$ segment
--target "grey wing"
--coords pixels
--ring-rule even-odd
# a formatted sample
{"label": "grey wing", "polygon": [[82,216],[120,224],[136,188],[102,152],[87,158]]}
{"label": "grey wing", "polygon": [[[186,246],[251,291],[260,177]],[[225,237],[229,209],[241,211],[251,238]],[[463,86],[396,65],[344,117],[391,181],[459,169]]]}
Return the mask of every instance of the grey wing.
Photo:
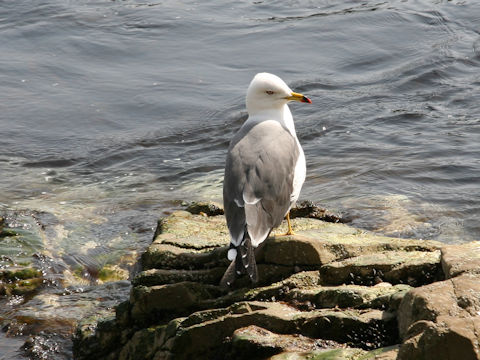
{"label": "grey wing", "polygon": [[238,246],[242,240],[246,229],[255,247],[267,237],[271,229],[279,225],[288,211],[291,204],[290,197],[293,190],[293,180],[295,165],[299,155],[299,151],[295,140],[291,134],[277,122],[267,121],[242,130],[232,141],[227,158],[224,185],[224,205],[227,222],[232,238],[232,244]]}

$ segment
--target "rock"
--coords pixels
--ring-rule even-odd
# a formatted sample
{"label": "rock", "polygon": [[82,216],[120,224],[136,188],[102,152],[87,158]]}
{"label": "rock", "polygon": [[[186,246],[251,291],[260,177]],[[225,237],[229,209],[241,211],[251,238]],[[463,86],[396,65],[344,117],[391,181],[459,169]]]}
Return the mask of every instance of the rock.
{"label": "rock", "polygon": [[27,267],[15,265],[0,270],[0,295],[5,295],[9,296],[14,295],[26,295],[34,292],[43,285],[44,279],[41,271],[32,267]]}
{"label": "rock", "polygon": [[23,212],[12,212],[7,210],[4,215],[3,229],[0,233],[0,269],[5,270],[23,268],[36,268],[34,259],[33,258],[36,253],[43,250],[45,246],[43,242],[44,238],[44,232],[41,226],[37,221],[34,214]]}
{"label": "rock", "polygon": [[339,214],[334,214],[325,209],[319,207],[310,201],[304,201],[294,206],[290,211],[290,218],[293,219],[298,217],[305,218],[312,218],[328,222],[336,223],[340,222],[344,224],[345,220],[341,218]]}
{"label": "rock", "polygon": [[111,282],[123,280],[127,280],[129,277],[129,271],[117,265],[110,264],[106,264],[106,265],[102,267],[98,273],[98,282],[101,283]]}
{"label": "rock", "polygon": [[360,360],[396,360],[398,355],[399,349],[399,345],[392,345],[394,346],[390,346],[377,349],[369,351],[364,357],[359,359]]}
{"label": "rock", "polygon": [[270,285],[251,289],[239,289],[222,296],[212,299],[206,299],[198,304],[198,308],[210,308],[227,306],[239,301],[284,301],[302,310],[333,307],[348,308],[371,308],[396,310],[402,298],[411,287],[401,284],[393,286],[387,283],[382,283],[372,287],[353,285],[331,286],[319,286],[320,279],[318,271],[309,271],[295,274],[286,279]]}
{"label": "rock", "polygon": [[224,307],[240,301],[251,301],[255,300],[262,301],[270,301],[283,300],[288,301],[288,296],[290,288],[300,288],[318,285],[319,281],[319,271],[309,271],[295,274],[281,281],[265,286],[253,288],[242,288],[229,292],[223,296],[218,297],[214,299],[204,301],[202,305],[206,309],[211,308]]}
{"label": "rock", "polygon": [[192,270],[164,269],[151,269],[140,272],[133,280],[132,283],[135,286],[141,285],[148,286],[170,284],[186,281],[196,282],[208,284],[218,284],[225,271],[225,268],[220,268],[217,267],[209,269]]}
{"label": "rock", "polygon": [[480,277],[470,274],[465,274],[454,278],[434,283],[411,290],[405,296],[400,305],[398,316],[400,335],[404,337],[409,327],[416,322],[422,320],[435,321],[440,316],[452,316],[460,318],[467,318],[480,315]]}
{"label": "rock", "polygon": [[0,269],[0,280],[7,282],[14,282],[19,280],[23,280],[35,278],[40,278],[42,275],[40,271],[36,269],[31,267],[26,267],[17,266],[13,267],[10,267],[6,269]]}
{"label": "rock", "polygon": [[300,235],[319,240],[332,254],[332,258],[329,262],[362,255],[366,253],[376,253],[384,251],[392,251],[396,250],[405,251],[421,251],[430,252],[441,249],[442,244],[435,241],[405,239],[382,236],[368,231],[358,229],[345,224],[336,224],[321,222],[317,222],[317,226],[312,229],[306,229]]}
{"label": "rock", "polygon": [[442,247],[441,252],[441,264],[444,272],[447,279],[457,276],[464,273],[469,273],[480,274],[480,240],[460,245],[447,245]]}
{"label": "rock", "polygon": [[450,359],[454,358],[469,359],[479,359],[480,325],[480,278],[476,275],[465,273],[464,274],[450,279],[414,289],[407,293],[401,303],[398,313],[398,321],[400,334],[405,341],[400,348],[399,359]]}
{"label": "rock", "polygon": [[222,216],[206,217],[199,215],[194,215],[185,211],[176,211],[168,217],[161,220],[159,234],[152,244],[160,243],[173,245],[181,248],[185,248],[200,251],[211,250],[216,247],[228,244],[230,240],[228,230],[225,225],[225,221]]}
{"label": "rock", "polygon": [[252,325],[247,327],[238,329],[234,331],[232,339],[232,352],[228,357],[235,359],[263,359],[269,356],[283,352],[311,352],[319,349],[326,348],[345,347],[340,344],[330,340],[313,339],[300,335],[293,335],[277,334],[255,325]]}
{"label": "rock", "polygon": [[336,307],[345,308],[370,308],[385,309],[394,303],[392,299],[394,295],[404,294],[412,288],[407,285],[397,285],[393,286],[390,284],[382,283],[372,287],[355,285],[327,286],[318,286],[302,289],[292,289],[286,294],[285,298],[297,304],[307,303],[314,308],[332,308]]}
{"label": "rock", "polygon": [[165,328],[163,325],[158,327],[151,327],[140,330],[134,333],[131,337],[123,347],[119,353],[118,360],[123,360],[139,358],[141,359],[145,358],[147,359],[151,358],[154,354],[154,352],[158,346],[158,342],[156,341],[158,337],[162,338],[164,336]]}
{"label": "rock", "polygon": [[[440,249],[441,244],[433,241],[422,241],[384,237],[373,233],[356,229],[344,224],[335,224],[309,219],[296,219],[295,225],[296,235],[292,236],[274,236],[265,241],[262,250],[257,258],[260,261],[285,265],[300,265],[319,266],[344,259],[372,254],[385,253],[393,251],[413,252],[418,250],[418,253],[433,252]],[[280,228],[279,233],[286,229]],[[440,257],[437,252],[436,258]]]}
{"label": "rock", "polygon": [[[412,287],[443,279],[440,263],[440,244],[436,242],[391,238],[360,230],[341,223],[331,223],[311,218],[296,218],[292,220],[296,236],[270,236],[255,253],[261,281],[253,287],[245,276],[235,282],[235,288],[223,289],[217,285],[230,261],[226,259],[229,237],[223,215],[212,216],[210,212],[220,208],[197,204],[192,213],[180,210],[161,220],[153,242],[142,257],[142,271],[134,278],[129,300],[116,307],[116,315],[94,325],[81,324],[75,336],[75,356],[80,360],[95,358],[102,360],[118,359],[127,360],[258,358],[269,357],[335,359],[395,359],[397,355],[399,343],[399,327],[404,332],[424,320],[408,307],[407,295],[412,293]],[[398,309],[403,305],[402,326],[397,325]],[[307,206],[310,216],[319,211]],[[284,223],[276,233],[287,230]],[[416,337],[405,338],[413,343]]]}
{"label": "rock", "polygon": [[123,344],[127,341],[122,341],[122,333],[116,326],[116,320],[112,317],[105,317],[107,318],[95,319],[91,318],[80,322],[76,329],[73,339],[73,351],[75,355],[74,358],[77,360],[88,360],[92,358],[110,360],[118,360],[118,353],[122,350],[119,346],[119,344]]}
{"label": "rock", "polygon": [[223,310],[219,309],[202,311],[191,315],[179,323],[169,346],[170,351],[176,359],[186,359],[194,357],[198,359],[206,359],[215,358],[215,353],[220,349],[225,337],[233,334],[235,330],[248,326],[255,325],[273,332],[285,334],[295,334],[300,328],[300,335],[356,344],[362,343],[375,344],[382,344],[392,342],[395,335],[391,338],[386,334],[391,334],[390,328],[396,328],[395,317],[378,310],[362,311],[342,311],[320,310],[309,312],[303,312],[281,303],[252,301],[235,304]]}
{"label": "rock", "polygon": [[341,310],[321,309],[308,312],[304,314],[305,318],[299,325],[302,334],[310,337],[317,338],[328,339],[343,343],[347,343],[353,347],[362,347],[366,349],[373,349],[384,346],[395,344],[398,339],[396,319],[394,314],[385,311],[377,310]]}
{"label": "rock", "polygon": [[266,241],[258,260],[275,264],[292,266],[296,265],[313,266],[319,266],[327,262],[331,255],[329,251],[324,249],[324,246],[320,242],[314,241],[310,238],[306,238],[300,235],[295,235],[293,236],[274,237]]}
{"label": "rock", "polygon": [[362,255],[344,260],[324,265],[321,269],[321,276],[324,283],[335,285],[346,283],[350,283],[370,285],[384,281],[395,284],[406,282],[411,285],[416,286],[429,283],[441,277],[440,262],[440,251],[429,252],[417,251],[385,251],[380,253]]}
{"label": "rock", "polygon": [[169,244],[157,243],[152,244],[142,256],[142,266],[144,270],[155,268],[172,269],[187,269],[189,270],[207,268],[223,265],[226,269],[228,265],[227,254],[227,247],[214,249],[210,252],[206,251],[200,251],[189,248],[184,248]]}
{"label": "rock", "polygon": [[241,302],[233,305],[223,310],[216,309],[212,310],[207,310],[192,314],[184,320],[180,322],[170,345],[170,350],[174,355],[174,359],[188,359],[192,358],[201,359],[210,359],[215,358],[215,353],[220,350],[225,337],[231,336],[236,329],[251,325],[255,325],[268,328],[272,331],[284,333],[292,333],[295,328],[295,324],[291,321],[294,315],[301,314],[298,310],[279,303],[251,302]]}
{"label": "rock", "polygon": [[[325,209],[321,208],[312,202],[310,201],[304,201],[294,206],[290,211],[290,218],[292,219],[301,217],[302,218],[312,218],[329,222],[337,223],[338,222],[345,222],[338,214],[334,214]],[[187,204],[185,210],[195,215],[212,216],[223,215],[224,211],[222,205],[214,202],[204,201],[194,201]]]}
{"label": "rock", "polygon": [[25,342],[22,347],[24,353],[29,359],[33,359],[37,360],[48,358],[48,354],[57,354],[62,352],[62,350],[57,342],[53,339],[48,336],[29,336]]}
{"label": "rock", "polygon": [[398,352],[398,346],[391,346],[370,351],[366,351],[361,349],[351,348],[340,349],[318,350],[307,352],[286,352],[270,357],[269,360],[395,360]]}
{"label": "rock", "polygon": [[308,360],[312,359],[319,360],[357,360],[364,356],[367,352],[361,349],[345,348],[347,349],[322,350],[318,350],[310,352],[287,352],[272,356],[273,357],[267,358],[270,360]]}
{"label": "rock", "polygon": [[189,310],[193,310],[198,308],[198,304],[207,299],[211,299],[217,297],[221,292],[218,287],[209,286],[193,282],[181,282],[181,283],[151,286],[150,287],[142,286],[137,286],[133,288],[130,296],[130,303],[132,304],[131,315],[139,324],[150,324],[154,321],[158,321],[164,319],[170,319],[175,315],[177,316],[185,313]]}
{"label": "rock", "polygon": [[142,256],[142,265],[144,270],[153,268],[174,269],[197,269],[217,265],[222,261],[226,267],[228,263],[226,256],[227,249],[215,249],[221,246],[226,246],[229,242],[229,235],[223,217],[219,216],[211,217],[204,217],[200,215],[194,215],[185,211],[177,211],[168,217],[160,220],[156,233],[157,234],[152,244]]}
{"label": "rock", "polygon": [[[441,247],[438,243],[430,241],[421,241],[390,238],[363,231],[358,230],[343,224],[328,223],[313,219],[298,218],[293,220],[293,226],[298,235],[292,236],[273,236],[264,242],[264,247],[257,253],[257,263],[262,263],[286,266],[317,267],[331,262],[375,252],[397,250],[410,252],[415,250],[421,252],[433,252]],[[197,270],[215,267],[226,267],[229,263],[226,258],[227,246],[229,242],[229,237],[223,216],[206,217],[189,213],[184,211],[179,211],[160,221],[156,238],[152,244],[142,257],[143,270],[155,268]],[[286,231],[285,224],[277,232]]]}
{"label": "rock", "polygon": [[[45,333],[54,333],[66,336],[71,336],[78,322],[90,317],[103,316],[110,315],[112,312],[111,308],[117,303],[122,296],[126,296],[130,289],[130,282],[123,281],[106,285],[92,287],[76,292],[46,292],[42,293],[25,303],[17,307],[13,317],[3,323],[10,333],[16,333],[20,327],[23,334],[37,334],[43,331]],[[117,297],[108,298],[108,294],[113,288],[118,293]]]}
{"label": "rock", "polygon": [[407,340],[401,345],[397,360],[447,360],[452,359],[475,360],[480,358],[480,351],[479,346],[480,336],[480,316],[468,318],[459,318],[452,316],[442,316],[437,318],[437,322],[429,321],[420,321],[410,328],[407,334]]}
{"label": "rock", "polygon": [[222,205],[216,203],[210,202],[191,202],[191,203],[187,205],[186,210],[192,214],[210,216],[223,215],[224,213],[224,209],[223,211]]}

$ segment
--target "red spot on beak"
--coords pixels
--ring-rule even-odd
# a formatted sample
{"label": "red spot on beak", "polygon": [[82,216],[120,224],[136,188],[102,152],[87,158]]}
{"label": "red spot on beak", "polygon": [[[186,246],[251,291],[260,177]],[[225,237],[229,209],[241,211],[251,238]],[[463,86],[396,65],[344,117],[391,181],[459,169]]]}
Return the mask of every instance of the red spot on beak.
{"label": "red spot on beak", "polygon": [[310,99],[304,96],[303,97],[301,101],[302,102],[306,103],[310,103],[311,105],[312,101]]}

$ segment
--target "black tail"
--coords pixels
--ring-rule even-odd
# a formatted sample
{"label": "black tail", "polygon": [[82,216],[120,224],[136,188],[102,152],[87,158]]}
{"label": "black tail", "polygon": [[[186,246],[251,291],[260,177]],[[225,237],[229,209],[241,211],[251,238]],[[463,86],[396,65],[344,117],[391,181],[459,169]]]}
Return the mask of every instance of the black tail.
{"label": "black tail", "polygon": [[252,284],[256,284],[258,280],[258,271],[255,259],[255,252],[247,231],[245,231],[244,238],[239,246],[235,246],[230,243],[230,248],[236,249],[236,256],[227,269],[221,280],[220,285],[226,287],[231,286],[237,277],[243,274],[247,274],[251,280]]}

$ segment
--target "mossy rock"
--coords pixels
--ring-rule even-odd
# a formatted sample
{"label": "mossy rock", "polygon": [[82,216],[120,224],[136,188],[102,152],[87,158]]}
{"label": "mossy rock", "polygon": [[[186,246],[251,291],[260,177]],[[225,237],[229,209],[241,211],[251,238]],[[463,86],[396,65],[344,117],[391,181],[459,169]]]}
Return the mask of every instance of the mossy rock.
{"label": "mossy rock", "polygon": [[107,264],[99,271],[98,275],[98,279],[103,282],[109,282],[122,280],[126,280],[129,278],[129,274],[128,270],[122,268],[116,265]]}
{"label": "mossy rock", "polygon": [[12,282],[20,280],[24,280],[42,277],[42,272],[39,270],[32,267],[11,267],[4,269],[0,270],[0,280],[9,282],[8,281]]}
{"label": "mossy rock", "polygon": [[29,294],[34,292],[43,285],[44,281],[42,272],[40,270],[30,267],[22,267],[14,266],[1,270],[0,271],[0,295],[4,295],[8,296],[15,295],[22,295]]}
{"label": "mossy rock", "polygon": [[223,211],[222,205],[216,203],[210,202],[192,202],[187,205],[185,210],[193,214],[207,216],[212,216],[223,215],[224,213],[224,209]]}

